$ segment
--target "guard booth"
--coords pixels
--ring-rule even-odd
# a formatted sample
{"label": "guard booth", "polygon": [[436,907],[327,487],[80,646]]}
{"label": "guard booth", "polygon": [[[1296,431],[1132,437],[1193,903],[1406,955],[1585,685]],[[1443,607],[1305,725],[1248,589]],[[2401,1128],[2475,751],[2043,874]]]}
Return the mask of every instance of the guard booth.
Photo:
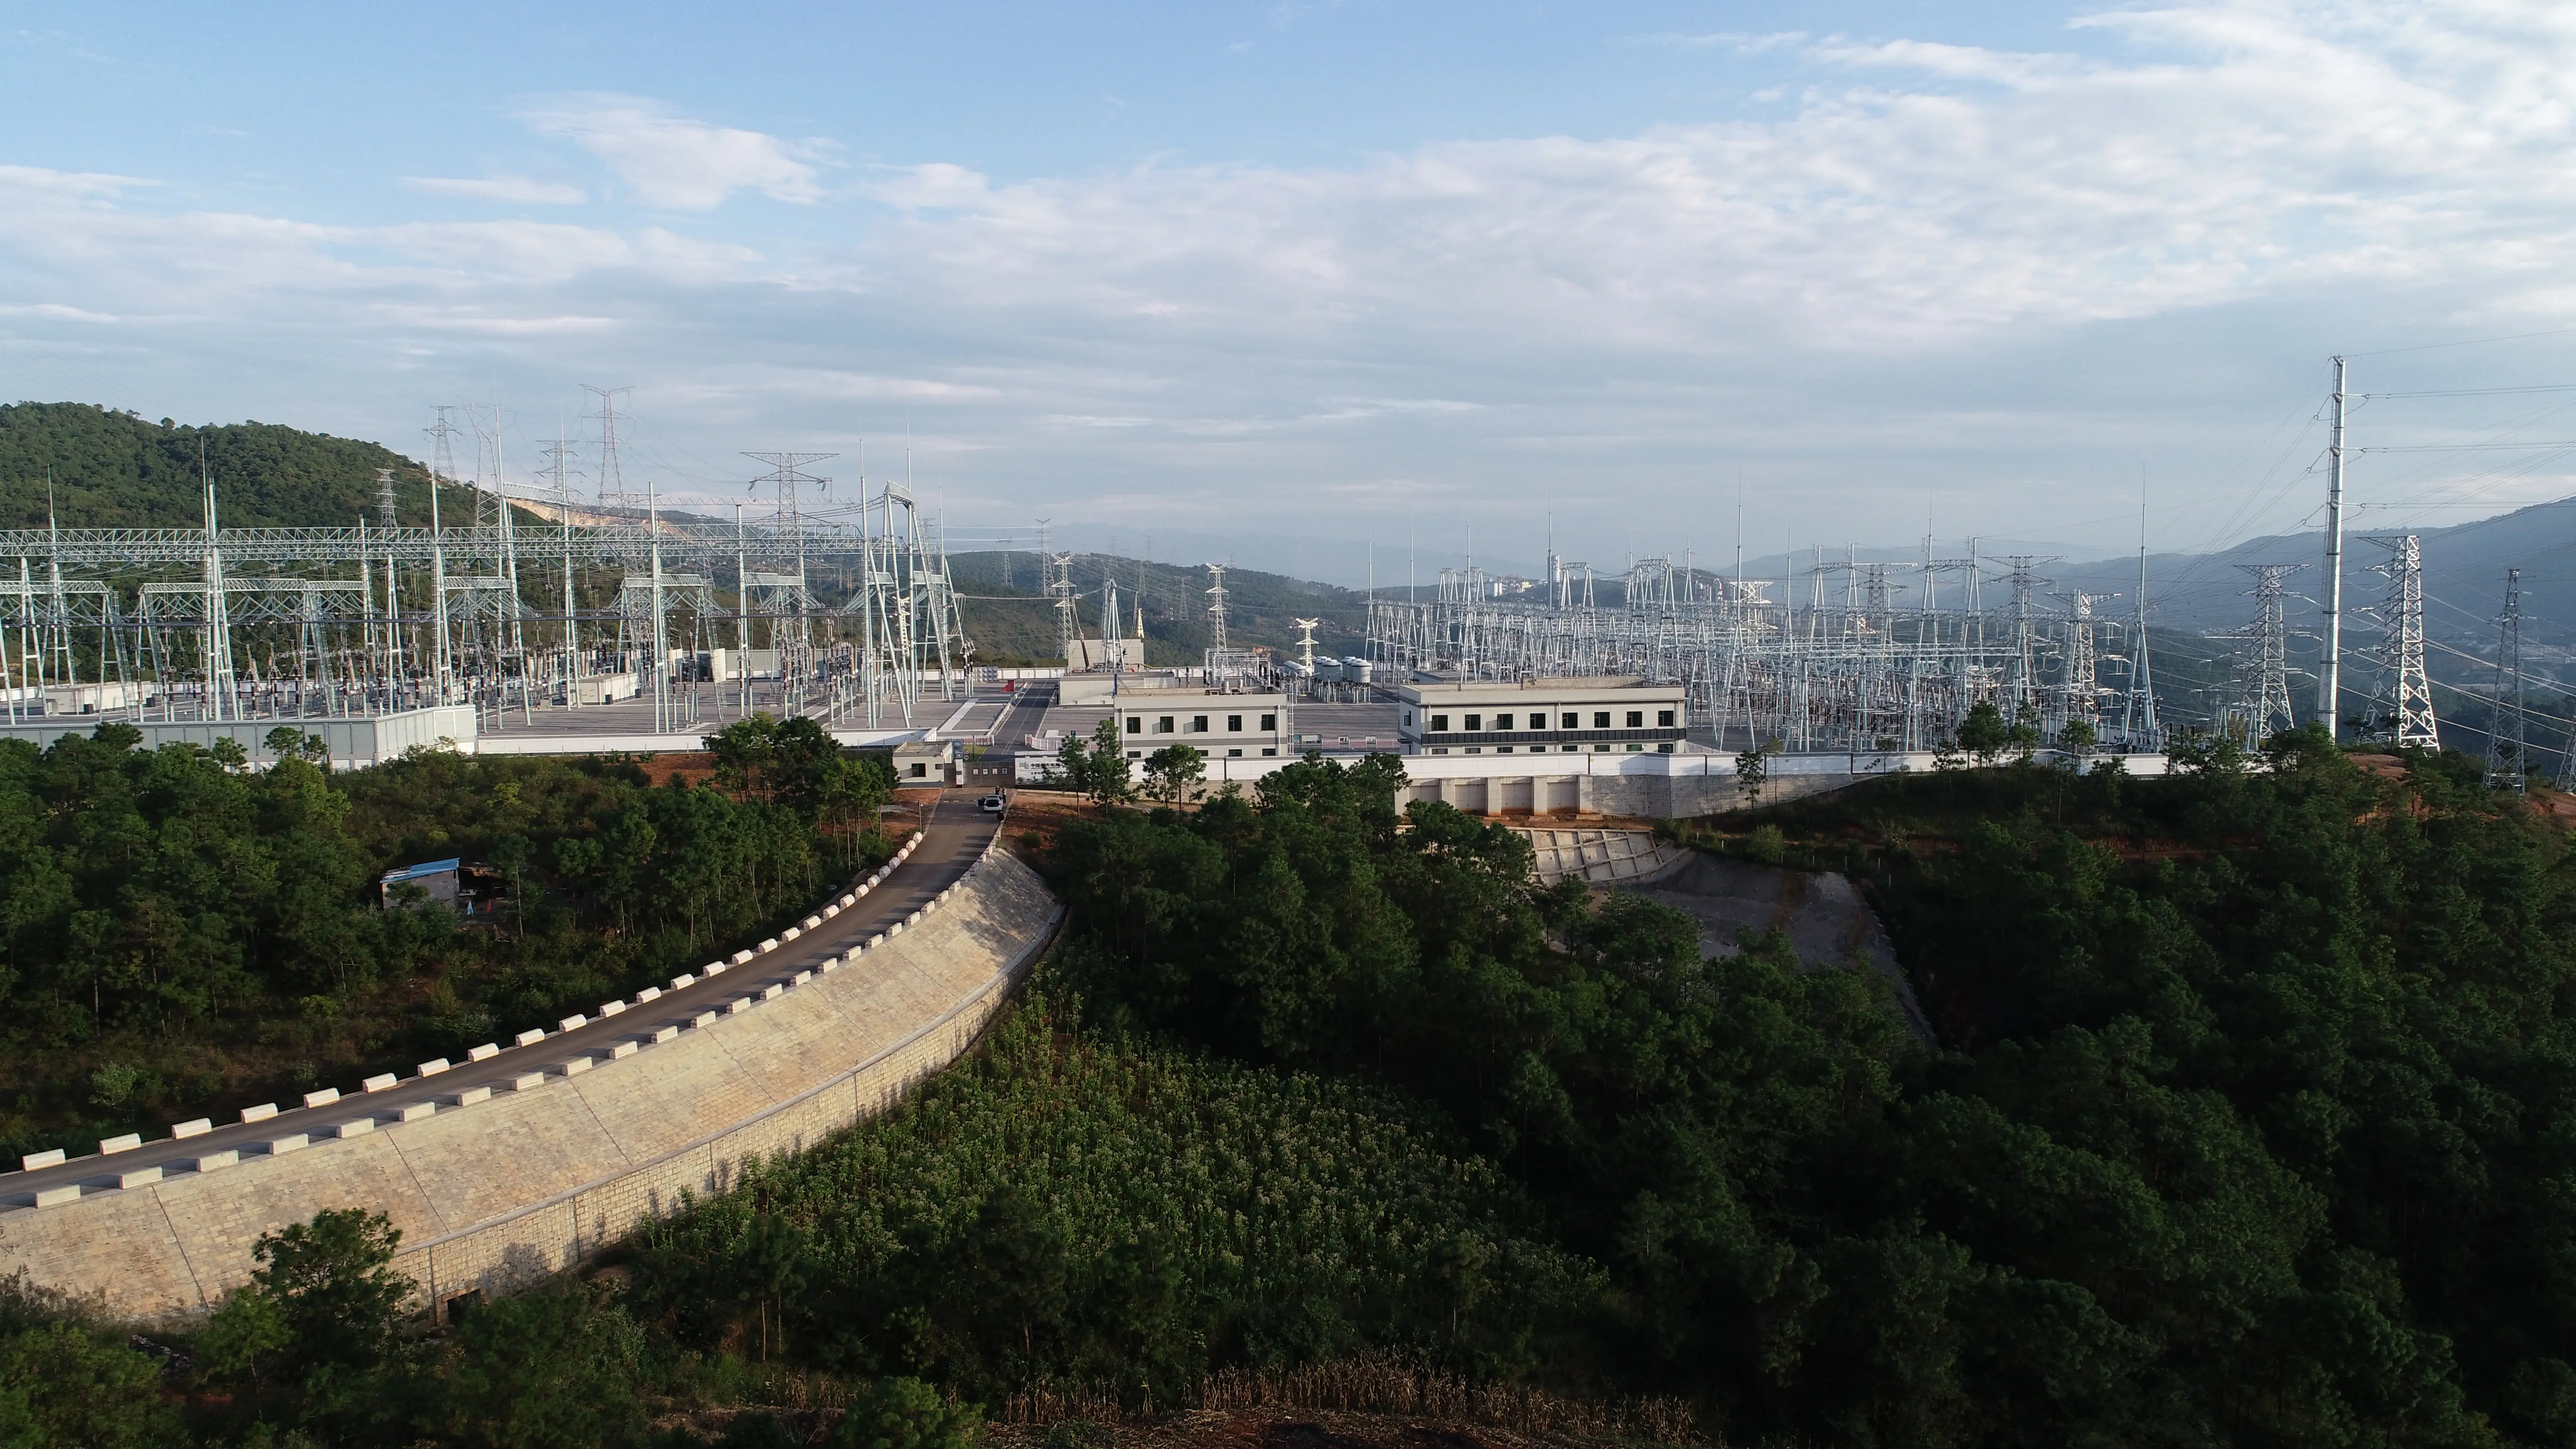
{"label": "guard booth", "polygon": [[892,757],[899,788],[947,788],[960,784],[962,759],[959,743],[955,741],[917,741],[896,746]]}

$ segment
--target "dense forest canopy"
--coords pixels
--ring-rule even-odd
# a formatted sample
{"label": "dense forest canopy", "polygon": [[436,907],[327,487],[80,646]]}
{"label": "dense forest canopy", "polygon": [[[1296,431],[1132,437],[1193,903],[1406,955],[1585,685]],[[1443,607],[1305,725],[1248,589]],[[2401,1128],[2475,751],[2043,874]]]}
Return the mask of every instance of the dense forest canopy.
{"label": "dense forest canopy", "polygon": [[[0,1044],[0,1154],[58,1145],[83,1152],[96,1140],[452,1053],[697,964],[713,948],[757,933],[888,853],[874,816],[894,784],[884,760],[847,757],[812,721],[754,718],[716,734],[714,779],[653,789],[634,762],[421,752],[366,770],[331,775],[288,748],[273,769],[249,771],[235,753],[177,745],[141,751],[133,728],[111,724],[42,748],[0,739]],[[444,907],[384,910],[376,881],[387,868],[452,856],[491,865],[508,885],[503,909],[470,925]]]}
{"label": "dense forest canopy", "polygon": [[[227,527],[315,527],[378,523],[378,469],[394,470],[398,521],[406,527],[429,524],[428,474],[419,464],[379,445],[257,422],[201,426],[154,420],[86,404],[24,402],[0,406],[0,528],[42,528],[48,523],[49,487],[56,521],[63,527],[202,527],[201,461],[218,485],[220,522]],[[441,510],[471,505],[459,489],[441,496]]]}
{"label": "dense forest canopy", "polygon": [[[227,1303],[172,1384],[192,1397],[137,1444],[298,1432],[315,1442],[640,1443],[657,1405],[854,1403],[873,1434],[900,1403],[919,1426],[1037,1388],[1168,1405],[1212,1369],[1278,1369],[1376,1351],[1493,1381],[1687,1404],[1727,1443],[1856,1445],[2576,1445],[2576,948],[2566,835],[2539,812],[2482,790],[2476,762],[2429,756],[2363,769],[2313,730],[2276,739],[2264,770],[2218,751],[2165,781],[2024,765],[1906,777],[1681,833],[1703,848],[1854,873],[1882,906],[1943,1044],[1919,1044],[1869,970],[1801,959],[1773,932],[1704,960],[1692,921],[1635,897],[1537,883],[1518,835],[1437,804],[1392,805],[1400,762],[1303,763],[1192,813],[1107,808],[1065,819],[1040,853],[1073,922],[1030,997],[974,1057],[889,1115],[640,1234],[608,1272],[512,1302],[444,1337],[392,1333],[389,1312],[321,1334],[315,1305],[365,1301],[391,1243],[342,1218],[272,1247],[299,1268]],[[34,1322],[0,1338],[0,1387],[59,1417],[93,1401],[10,1366],[116,1355],[72,1326]]]}

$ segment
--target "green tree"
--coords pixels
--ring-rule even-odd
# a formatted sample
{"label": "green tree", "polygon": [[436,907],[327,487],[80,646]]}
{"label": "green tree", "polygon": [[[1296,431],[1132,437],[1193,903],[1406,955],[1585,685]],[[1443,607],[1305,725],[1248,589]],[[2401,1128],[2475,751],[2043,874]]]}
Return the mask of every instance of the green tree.
{"label": "green tree", "polygon": [[1143,761],[1147,794],[1176,808],[1186,799],[1192,787],[1203,781],[1206,756],[1201,750],[1186,744],[1177,743],[1157,749]]}
{"label": "green tree", "polygon": [[417,1285],[389,1268],[401,1237],[386,1215],[354,1209],[323,1209],[308,1223],[291,1224],[258,1237],[253,1250],[255,1291],[273,1301],[288,1335],[287,1354],[293,1364],[366,1368],[380,1362],[395,1317]]}
{"label": "green tree", "polygon": [[971,1449],[981,1438],[982,1414],[978,1405],[948,1402],[932,1387],[913,1377],[876,1379],[853,1397],[842,1419],[834,1427],[828,1442],[835,1449]]}
{"label": "green tree", "polygon": [[1970,708],[1957,729],[1955,739],[1958,748],[1970,754],[1979,766],[1992,766],[2011,742],[2010,730],[1999,708],[1991,701],[1979,701]]}
{"label": "green tree", "polygon": [[623,1441],[642,1421],[638,1397],[645,1351],[642,1333],[621,1310],[575,1284],[559,1284],[480,1305],[457,1325],[423,1425],[441,1443],[475,1449],[584,1449]]}
{"label": "green tree", "polygon": [[1135,789],[1114,718],[1102,720],[1087,741],[1082,736],[1068,736],[1061,745],[1051,773],[1058,787],[1090,799],[1096,805],[1104,807],[1131,799]]}
{"label": "green tree", "polygon": [[79,1324],[55,1322],[22,1329],[0,1339],[0,1449],[53,1449],[77,1445],[87,1449],[176,1449],[188,1442],[176,1410],[159,1392],[160,1362]]}

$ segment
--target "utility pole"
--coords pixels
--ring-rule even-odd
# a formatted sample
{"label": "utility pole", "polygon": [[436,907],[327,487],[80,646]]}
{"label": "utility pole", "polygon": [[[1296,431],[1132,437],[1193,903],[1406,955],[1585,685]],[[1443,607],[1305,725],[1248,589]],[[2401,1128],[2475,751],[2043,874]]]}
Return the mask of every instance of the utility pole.
{"label": "utility pole", "polygon": [[2317,712],[2331,738],[2339,731],[2339,665],[2340,659],[2342,520],[2346,443],[2346,360],[2339,355],[2332,360],[2335,372],[2329,452],[2329,495],[2325,545],[2324,635]]}
{"label": "utility pole", "polygon": [[2523,674],[2519,662],[2520,568],[2508,569],[2503,612],[2499,620],[2500,634],[2485,782],[2489,788],[2524,793],[2527,785],[2527,731],[2524,710]]}

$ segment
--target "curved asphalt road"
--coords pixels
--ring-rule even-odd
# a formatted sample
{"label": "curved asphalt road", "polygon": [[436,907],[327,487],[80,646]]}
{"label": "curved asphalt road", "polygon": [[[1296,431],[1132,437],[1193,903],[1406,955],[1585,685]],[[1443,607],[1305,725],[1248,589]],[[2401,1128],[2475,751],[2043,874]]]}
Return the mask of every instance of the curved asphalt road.
{"label": "curved asphalt road", "polygon": [[287,1110],[253,1123],[233,1122],[185,1139],[164,1138],[116,1153],[86,1156],[34,1170],[0,1174],[0,1206],[32,1207],[38,1193],[77,1185],[91,1193],[149,1180],[154,1167],[169,1175],[197,1171],[197,1159],[235,1151],[245,1159],[265,1154],[269,1143],[306,1133],[317,1147],[337,1136],[324,1129],[368,1119],[380,1124],[405,1120],[402,1109],[444,1111],[466,1105],[451,1099],[478,1089],[507,1092],[524,1073],[563,1075],[562,1066],[573,1059],[606,1060],[622,1042],[649,1042],[664,1026],[688,1030],[703,1011],[723,1012],[729,1003],[809,971],[910,915],[963,877],[1000,830],[1000,819],[976,808],[980,792],[950,789],[938,797],[915,851],[871,892],[795,939],[725,970],[626,1009],[474,1062],[461,1062],[433,1076],[411,1076],[373,1094],[352,1091],[333,1104]]}

